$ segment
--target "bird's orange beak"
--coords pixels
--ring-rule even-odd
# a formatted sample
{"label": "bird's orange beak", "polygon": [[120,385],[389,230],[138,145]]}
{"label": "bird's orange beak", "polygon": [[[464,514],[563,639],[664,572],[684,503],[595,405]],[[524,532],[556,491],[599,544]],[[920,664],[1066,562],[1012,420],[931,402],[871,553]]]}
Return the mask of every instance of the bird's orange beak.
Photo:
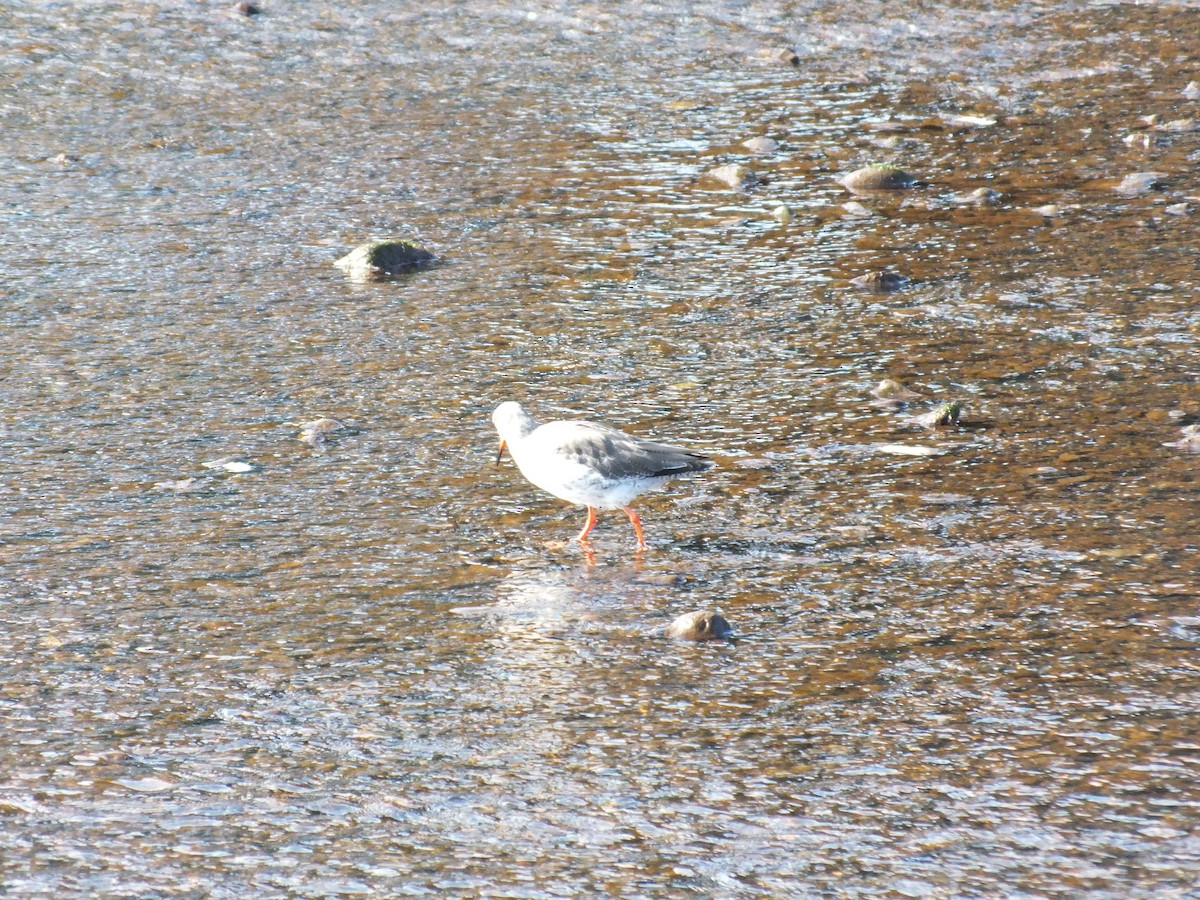
{"label": "bird's orange beak", "polygon": [[498,465],[502,458],[507,445],[506,440],[501,440],[499,446],[498,452],[496,458],[495,463]]}

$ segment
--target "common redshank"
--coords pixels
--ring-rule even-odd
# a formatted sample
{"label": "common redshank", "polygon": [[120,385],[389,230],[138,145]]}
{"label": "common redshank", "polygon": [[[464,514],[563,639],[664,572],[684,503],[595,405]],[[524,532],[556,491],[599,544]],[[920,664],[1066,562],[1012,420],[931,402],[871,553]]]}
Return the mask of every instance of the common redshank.
{"label": "common redshank", "polygon": [[587,507],[587,521],[576,539],[583,544],[597,522],[597,509],[622,509],[633,524],[640,551],[646,547],[640,516],[630,505],[641,493],[664,486],[669,479],[703,471],[714,464],[704,455],[629,435],[604,425],[581,420],[559,420],[540,425],[518,402],[508,401],[497,406],[491,418],[500,436],[498,464],[506,447],[523,476],[534,485],[567,502]]}

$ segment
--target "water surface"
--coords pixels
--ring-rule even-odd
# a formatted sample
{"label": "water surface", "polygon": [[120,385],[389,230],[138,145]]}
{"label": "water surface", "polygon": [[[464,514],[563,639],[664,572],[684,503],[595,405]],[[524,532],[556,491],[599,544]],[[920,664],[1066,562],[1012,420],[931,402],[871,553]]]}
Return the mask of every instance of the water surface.
{"label": "water surface", "polygon": [[[0,40],[3,358],[0,705],[0,883],[8,896],[576,896],[1191,897],[1200,860],[1196,456],[1167,445],[1200,416],[1196,366],[1200,132],[1194,11],[1183,4],[888,4],[886,15],[845,4],[360,4],[269,4],[249,19],[219,5],[7,4]],[[639,560],[622,514],[602,517],[594,557],[544,544],[572,536],[583,517],[494,463],[490,409],[516,398],[544,418],[581,414],[714,455],[718,469],[640,504],[652,548]],[[330,263],[363,240],[397,236],[422,242],[442,264],[386,284],[350,283]],[[873,161],[899,164],[926,184],[902,195],[857,198],[870,216],[854,214],[836,177]],[[740,631],[736,645],[677,646],[654,635],[677,614],[718,607]],[[895,411],[872,405],[869,389],[890,376],[930,398]],[[765,182],[740,193],[701,178],[727,162],[751,166]],[[961,426],[928,430],[908,418],[950,398],[963,403]],[[349,426],[318,448],[296,440],[299,424],[326,415]],[[850,280],[888,268],[912,279],[897,292],[865,293]],[[1115,188],[1132,172],[1161,172],[1159,188],[1129,196]],[[740,142],[765,134],[779,149],[754,156]],[[885,444],[933,448],[934,457],[893,456]],[[202,465],[230,458],[250,464],[241,475]],[[962,202],[977,187],[999,193],[993,205]]]}

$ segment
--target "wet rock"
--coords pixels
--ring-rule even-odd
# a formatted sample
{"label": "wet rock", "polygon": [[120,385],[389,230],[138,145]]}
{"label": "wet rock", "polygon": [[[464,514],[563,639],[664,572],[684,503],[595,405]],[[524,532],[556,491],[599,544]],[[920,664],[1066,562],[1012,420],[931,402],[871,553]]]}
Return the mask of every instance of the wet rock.
{"label": "wet rock", "polygon": [[786,204],[781,203],[774,208],[771,213],[772,217],[782,224],[787,224],[793,219],[791,208]]}
{"label": "wet rock", "polygon": [[686,577],[677,572],[656,572],[652,573],[640,573],[635,580],[639,584],[673,587],[679,587],[686,583]]}
{"label": "wet rock", "polygon": [[945,452],[937,448],[916,445],[894,444],[879,445],[876,449],[880,452],[891,455],[897,455],[915,457],[931,457],[941,455]]}
{"label": "wet rock", "polygon": [[1187,201],[1182,202],[1164,207],[1164,213],[1179,216],[1188,215],[1190,212],[1190,207]]}
{"label": "wet rock", "polygon": [[1167,443],[1166,446],[1179,448],[1191,452],[1200,452],[1200,423],[1182,427],[1180,439],[1174,442]]}
{"label": "wet rock", "polygon": [[865,123],[864,127],[871,131],[882,133],[898,134],[909,133],[915,130],[915,126],[911,123],[893,118],[885,120],[878,120]]}
{"label": "wet rock", "polygon": [[981,187],[967,193],[960,195],[956,198],[958,203],[974,205],[997,205],[1002,201],[1003,195],[998,191],[985,187]]}
{"label": "wet rock", "polygon": [[1183,89],[1182,93],[1184,97],[1195,100],[1200,98],[1200,81],[1192,81]]}
{"label": "wet rock", "polygon": [[1147,193],[1152,190],[1161,189],[1165,186],[1166,173],[1158,172],[1143,172],[1131,174],[1125,177],[1115,190],[1126,196],[1137,196]]}
{"label": "wet rock", "polygon": [[352,279],[358,281],[370,281],[385,280],[395,275],[411,272],[429,266],[436,259],[431,253],[404,240],[389,240],[362,244],[335,262],[334,266],[342,270]]}
{"label": "wet rock", "polygon": [[912,417],[912,423],[929,428],[954,425],[958,423],[961,411],[961,404],[957,401],[949,401],[941,404],[933,410],[924,414]]}
{"label": "wet rock", "polygon": [[909,283],[910,279],[904,275],[888,270],[881,270],[857,277],[851,280],[852,285],[862,290],[879,293],[884,293],[897,290]]}
{"label": "wet rock", "polygon": [[176,784],[153,776],[144,778],[123,778],[113,779],[112,783],[138,793],[157,793],[172,789]]}
{"label": "wet rock", "polygon": [[703,610],[685,614],[678,617],[666,629],[666,636],[677,640],[700,641],[728,639],[733,633],[732,625],[722,616],[714,611]]}
{"label": "wet rock", "polygon": [[44,813],[43,809],[34,801],[30,800],[25,800],[12,797],[4,797],[0,799],[0,813],[10,814],[13,813],[21,813],[33,815]]}
{"label": "wet rock", "polygon": [[1144,150],[1151,149],[1161,142],[1151,134],[1144,132],[1136,132],[1128,135],[1122,139],[1123,144],[1133,149]]}
{"label": "wet rock", "polygon": [[1189,133],[1200,130],[1200,124],[1196,119],[1188,118],[1168,121],[1157,126],[1155,130],[1163,132],[1174,133]]}
{"label": "wet rock", "polygon": [[297,437],[301,441],[315,447],[324,443],[330,434],[343,430],[344,426],[339,422],[331,418],[321,418],[301,425],[301,429]]}
{"label": "wet rock", "polygon": [[261,9],[255,4],[247,0],[243,0],[234,6],[232,11],[237,15],[248,17],[261,14]]}
{"label": "wet rock", "polygon": [[840,207],[849,215],[862,218],[870,217],[874,215],[872,211],[857,201],[848,201]]}
{"label": "wet rock", "polygon": [[997,124],[997,120],[992,117],[973,115],[966,115],[950,114],[941,117],[941,121],[944,126],[950,128],[988,128]]}
{"label": "wet rock", "polygon": [[736,190],[742,191],[750,189],[760,183],[760,179],[750,168],[737,164],[729,164],[712,169],[704,173],[702,178],[709,181],[718,182]]}
{"label": "wet rock", "polygon": [[794,49],[786,47],[768,47],[760,50],[758,54],[760,58],[770,61],[780,62],[786,65],[797,67],[800,65],[800,58]]}
{"label": "wet rock", "polygon": [[883,380],[869,392],[880,401],[896,404],[902,404],[911,400],[922,399],[923,395],[911,390],[897,380],[888,378]]}
{"label": "wet rock", "polygon": [[82,161],[79,156],[66,152],[62,152],[50,158],[50,162],[65,168],[78,164]]}
{"label": "wet rock", "polygon": [[1063,214],[1065,208],[1055,204],[1047,204],[1040,207],[1032,208],[1031,212],[1046,218],[1055,218]]}
{"label": "wet rock", "polygon": [[224,471],[233,474],[243,474],[254,471],[254,465],[246,461],[245,457],[237,456],[232,456],[204,462],[203,461],[202,466],[209,469]]}
{"label": "wet rock", "polygon": [[837,181],[850,192],[873,191],[892,191],[910,189],[918,183],[914,177],[896,166],[887,164],[872,164],[841,177]]}
{"label": "wet rock", "polygon": [[189,493],[200,489],[201,485],[200,479],[194,477],[158,482],[153,485],[154,490],[169,491],[181,493]]}
{"label": "wet rock", "polygon": [[757,154],[764,154],[773,152],[778,149],[779,143],[767,136],[758,136],[742,142],[742,146],[751,152]]}

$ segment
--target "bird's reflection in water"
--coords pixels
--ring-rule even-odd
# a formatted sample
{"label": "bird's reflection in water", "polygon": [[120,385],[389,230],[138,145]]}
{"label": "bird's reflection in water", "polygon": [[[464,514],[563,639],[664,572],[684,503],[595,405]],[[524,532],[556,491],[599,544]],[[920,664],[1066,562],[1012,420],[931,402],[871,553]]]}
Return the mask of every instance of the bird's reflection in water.
{"label": "bird's reflection in water", "polygon": [[572,702],[588,704],[592,677],[610,667],[605,658],[614,652],[609,639],[636,626],[618,611],[612,580],[592,577],[595,571],[583,566],[571,569],[547,568],[515,571],[496,584],[494,602],[455,608],[452,612],[473,622],[475,646],[468,671],[460,673],[474,683],[471,691],[478,714],[486,713],[489,721],[522,725],[496,728],[493,739],[505,734],[494,749],[505,753],[546,752],[546,746],[563,739],[561,714]]}
{"label": "bird's reflection in water", "polygon": [[452,613],[480,621],[482,627],[494,632],[497,637],[508,636],[565,639],[601,630],[597,612],[605,600],[612,597],[612,586],[608,579],[589,578],[589,568],[576,569],[549,568],[529,569],[512,572],[497,585],[495,603],[453,608]]}

